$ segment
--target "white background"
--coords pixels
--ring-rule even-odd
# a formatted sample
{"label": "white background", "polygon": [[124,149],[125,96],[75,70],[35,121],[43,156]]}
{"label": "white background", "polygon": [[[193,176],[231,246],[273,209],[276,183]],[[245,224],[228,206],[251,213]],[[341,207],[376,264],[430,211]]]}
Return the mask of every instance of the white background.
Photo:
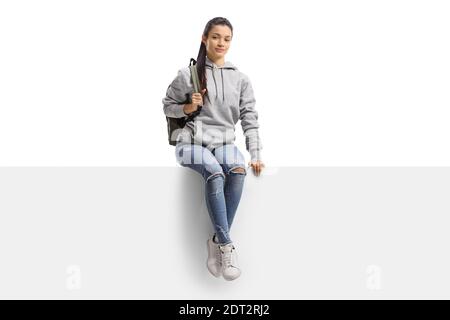
{"label": "white background", "polygon": [[[448,1],[214,1],[0,1],[0,166],[25,166],[20,168],[0,168],[0,244],[0,297],[57,298],[256,298],[448,298],[450,285],[448,250],[449,168],[428,166],[449,166],[450,48],[450,5]],[[212,230],[204,198],[204,182],[198,173],[176,166],[174,150],[167,142],[166,122],[161,101],[172,78],[198,54],[201,34],[207,21],[216,16],[228,17],[235,29],[233,43],[227,58],[251,78],[255,92],[267,168],[262,178],[249,175],[231,234],[238,251],[243,276],[231,283],[211,277],[206,268],[206,240]],[[238,123],[238,145],[245,150],[241,128]],[[313,166],[348,166],[352,168],[317,167]]]}
{"label": "white background", "polygon": [[[429,166],[450,164],[450,150],[447,146],[450,133],[449,119],[450,55],[450,4],[446,1],[275,1],[89,1],[0,1],[0,166],[171,166],[176,164],[173,149],[167,142],[166,124],[161,101],[168,86],[180,68],[187,66],[191,57],[196,58],[203,29],[207,21],[216,16],[226,16],[234,26],[234,38],[227,58],[251,78],[254,87],[260,119],[260,134],[264,145],[263,156],[267,166],[337,165],[350,166],[370,165]],[[245,151],[241,127],[237,124],[238,145]]]}

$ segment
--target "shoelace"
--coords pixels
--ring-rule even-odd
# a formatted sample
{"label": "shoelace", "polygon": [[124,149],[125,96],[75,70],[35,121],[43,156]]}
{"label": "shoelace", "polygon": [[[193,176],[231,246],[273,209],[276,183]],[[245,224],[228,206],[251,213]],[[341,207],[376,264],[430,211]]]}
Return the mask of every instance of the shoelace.
{"label": "shoelace", "polygon": [[217,244],[216,253],[216,258],[220,266],[222,264],[221,253],[221,251],[218,245]]}
{"label": "shoelace", "polygon": [[229,252],[225,252],[221,250],[219,250],[223,253],[222,258],[222,266],[223,264],[226,268],[230,267],[234,267],[232,261],[232,253],[234,249],[234,247],[232,247],[232,248]]}

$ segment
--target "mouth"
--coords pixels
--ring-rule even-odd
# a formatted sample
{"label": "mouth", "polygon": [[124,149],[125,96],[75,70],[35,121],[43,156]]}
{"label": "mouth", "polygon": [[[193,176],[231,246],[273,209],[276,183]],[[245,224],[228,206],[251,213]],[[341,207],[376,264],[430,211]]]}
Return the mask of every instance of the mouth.
{"label": "mouth", "polygon": [[224,49],[220,49],[216,48],[215,51],[218,52],[224,52],[225,50]]}

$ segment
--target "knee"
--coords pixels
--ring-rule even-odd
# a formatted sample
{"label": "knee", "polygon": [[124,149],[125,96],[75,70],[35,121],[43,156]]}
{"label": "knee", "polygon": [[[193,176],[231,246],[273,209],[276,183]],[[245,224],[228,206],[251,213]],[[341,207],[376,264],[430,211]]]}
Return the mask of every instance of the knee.
{"label": "knee", "polygon": [[230,172],[239,173],[246,173],[244,168],[240,167],[234,169]]}
{"label": "knee", "polygon": [[211,173],[207,176],[205,177],[206,183],[207,183],[213,179],[220,179],[224,180],[225,179],[225,175],[224,175],[223,171],[219,171],[217,172]]}
{"label": "knee", "polygon": [[232,173],[246,175],[247,173],[247,172],[244,166],[238,166],[231,168],[228,172],[228,174],[231,174]]}

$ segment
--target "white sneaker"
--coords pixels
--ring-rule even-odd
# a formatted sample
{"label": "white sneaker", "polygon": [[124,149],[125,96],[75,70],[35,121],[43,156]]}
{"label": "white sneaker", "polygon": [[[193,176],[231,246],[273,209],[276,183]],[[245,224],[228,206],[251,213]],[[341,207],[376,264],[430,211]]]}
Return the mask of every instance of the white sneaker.
{"label": "white sneaker", "polygon": [[237,278],[241,275],[241,271],[237,264],[237,256],[234,244],[230,243],[225,245],[219,245],[219,247],[221,254],[222,274],[225,280],[231,281]]}
{"label": "white sneaker", "polygon": [[211,274],[215,276],[215,277],[219,277],[222,273],[221,262],[221,253],[219,248],[219,244],[214,242],[212,237],[210,238],[209,238],[207,242],[208,252],[207,267]]}

